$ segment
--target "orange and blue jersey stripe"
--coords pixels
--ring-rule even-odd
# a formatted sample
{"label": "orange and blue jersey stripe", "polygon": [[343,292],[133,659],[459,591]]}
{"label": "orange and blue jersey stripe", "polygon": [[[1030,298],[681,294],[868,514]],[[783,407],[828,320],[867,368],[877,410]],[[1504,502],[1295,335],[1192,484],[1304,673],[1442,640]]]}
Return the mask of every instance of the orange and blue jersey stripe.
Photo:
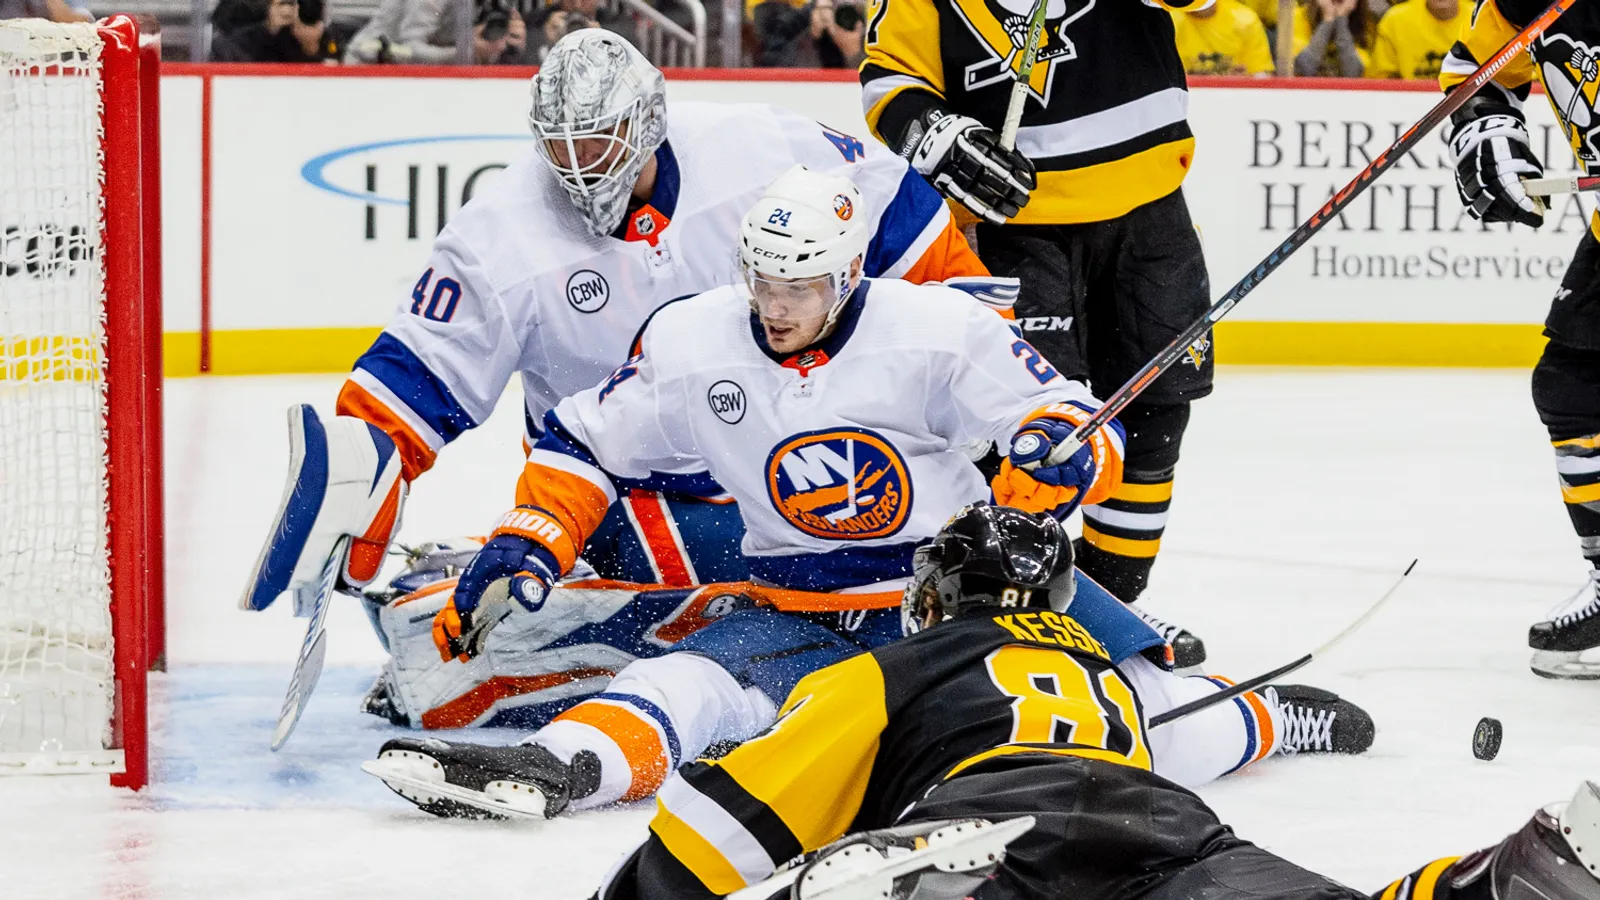
{"label": "orange and blue jersey stripe", "polygon": [[[1245,748],[1239,762],[1223,774],[1230,774],[1271,754],[1276,747],[1277,738],[1266,702],[1260,695],[1252,691],[1234,698],[1233,703],[1240,712],[1244,721]],[[1203,676],[1208,680],[1222,688],[1230,687],[1235,683],[1229,679],[1218,676]]]}
{"label": "orange and blue jersey stripe", "polygon": [[444,380],[431,370],[413,350],[386,330],[360,358],[340,394],[337,405],[337,414],[358,417],[387,432],[401,451],[405,477],[409,481],[432,466],[439,448],[478,424],[455,397]]}

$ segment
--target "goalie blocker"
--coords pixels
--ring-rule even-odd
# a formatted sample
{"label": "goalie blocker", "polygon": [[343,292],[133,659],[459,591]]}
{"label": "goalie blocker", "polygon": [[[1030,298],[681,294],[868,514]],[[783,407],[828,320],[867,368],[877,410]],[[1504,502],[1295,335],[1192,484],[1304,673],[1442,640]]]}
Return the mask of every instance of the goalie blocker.
{"label": "goalie blocker", "polygon": [[287,590],[295,594],[297,615],[308,615],[323,569],[342,537],[352,538],[344,559],[339,562],[339,588],[360,588],[372,582],[380,570],[388,544],[398,527],[408,485],[402,474],[402,460],[390,435],[361,419],[339,415],[325,423],[313,407],[302,403],[289,409],[290,461],[288,479],[270,536],[260,554],[239,605],[243,610],[263,611]]}

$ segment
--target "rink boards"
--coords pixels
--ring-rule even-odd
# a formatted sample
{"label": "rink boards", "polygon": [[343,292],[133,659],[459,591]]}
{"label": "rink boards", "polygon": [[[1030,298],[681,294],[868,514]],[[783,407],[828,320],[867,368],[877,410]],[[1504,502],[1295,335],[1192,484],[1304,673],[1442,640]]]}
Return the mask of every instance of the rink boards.
{"label": "rink boards", "polygon": [[[526,124],[529,70],[424,70],[170,66],[162,81],[164,291],[168,374],[301,372],[344,370],[410,293],[440,226],[509,162],[531,149]],[[1481,225],[1463,216],[1442,140],[1430,136],[1250,296],[1218,331],[1216,352],[1221,363],[1525,366],[1540,352],[1539,326],[1587,219],[1577,197],[1558,198],[1543,229]],[[1227,289],[1439,98],[1425,87],[1308,80],[1197,79],[1188,96],[1198,152],[1184,190],[1204,241],[1214,296]],[[865,135],[856,85],[847,73],[783,73],[789,81],[766,81],[715,71],[672,73],[667,86],[673,100],[768,101],[794,108],[836,128]],[[1535,147],[1551,175],[1571,171],[1571,155],[1541,95],[1528,103]]]}

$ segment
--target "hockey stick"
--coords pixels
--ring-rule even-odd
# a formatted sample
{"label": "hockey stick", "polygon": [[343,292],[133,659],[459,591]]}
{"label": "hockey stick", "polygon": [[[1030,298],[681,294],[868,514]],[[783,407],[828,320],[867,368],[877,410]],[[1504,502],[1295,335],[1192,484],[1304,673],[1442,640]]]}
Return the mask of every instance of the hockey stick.
{"label": "hockey stick", "polygon": [[346,536],[338,540],[321,573],[307,629],[273,734],[270,747],[274,753],[281,748],[293,732],[321,675],[326,653],[326,618],[338,581],[339,572],[350,544],[350,537]]}
{"label": "hockey stick", "polygon": [[1027,29],[1017,76],[1012,88],[1000,139],[1001,147],[1006,150],[1013,150],[1027,96],[1030,89],[1031,73],[1036,62],[1042,43],[1049,0],[1035,0],[1027,21]]}
{"label": "hockey stick", "polygon": [[1380,597],[1368,610],[1344,629],[1314,650],[1291,662],[1273,670],[1232,686],[1215,694],[1184,704],[1152,717],[1148,723],[1150,728],[1159,727],[1266,685],[1311,663],[1356,631],[1393,597],[1417,564],[1415,558],[1385,594]]}
{"label": "hockey stick", "polygon": [[1600,176],[1568,176],[1524,180],[1521,185],[1528,195],[1536,197],[1547,197],[1555,195],[1600,190]]}
{"label": "hockey stick", "polygon": [[1204,338],[1205,333],[1286,260],[1431,131],[1449,117],[1517,55],[1522,52],[1576,0],[1556,0],[1537,17],[1396,140],[1304,222],[1208,310],[1105,400],[1101,408],[1044,458],[1024,468],[1049,467],[1069,460],[1095,430],[1107,424],[1169,367]]}

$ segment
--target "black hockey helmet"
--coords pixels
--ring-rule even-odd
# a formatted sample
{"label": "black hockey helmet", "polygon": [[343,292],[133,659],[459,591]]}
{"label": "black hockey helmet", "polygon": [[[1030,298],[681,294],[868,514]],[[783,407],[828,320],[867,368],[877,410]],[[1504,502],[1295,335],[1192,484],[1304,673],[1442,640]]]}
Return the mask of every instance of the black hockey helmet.
{"label": "black hockey helmet", "polygon": [[902,622],[907,633],[918,631],[923,625],[971,611],[1018,607],[1046,608],[1065,613],[1075,593],[1073,545],[1059,522],[1049,515],[1032,514],[1010,507],[979,503],[964,508],[945,525],[932,541],[916,550],[914,574],[902,600]]}

